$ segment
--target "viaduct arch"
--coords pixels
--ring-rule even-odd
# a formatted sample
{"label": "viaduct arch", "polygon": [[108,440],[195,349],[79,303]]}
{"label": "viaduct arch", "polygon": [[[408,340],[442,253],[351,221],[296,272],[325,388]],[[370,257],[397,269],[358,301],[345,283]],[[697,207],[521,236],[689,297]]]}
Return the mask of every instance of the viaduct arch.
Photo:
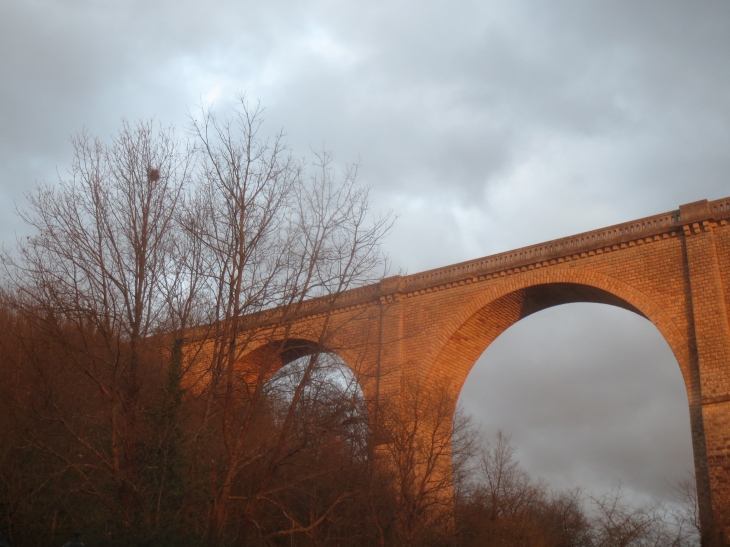
{"label": "viaduct arch", "polygon": [[[730,547],[730,261],[730,198],[713,201],[704,200],[680,206],[678,210],[412,275],[386,278],[377,283],[348,291],[332,299],[308,300],[287,327],[288,338],[298,341],[279,357],[281,363],[318,348],[338,354],[355,374],[368,401],[383,395],[398,395],[410,379],[441,385],[456,400],[466,377],[479,356],[498,335],[520,319],[548,307],[571,302],[599,302],[623,307],[649,319],[665,338],[677,359],[687,390],[704,545]],[[272,340],[282,339],[275,309],[245,318],[247,327],[261,341],[240,366],[250,368],[261,354],[272,358]]]}

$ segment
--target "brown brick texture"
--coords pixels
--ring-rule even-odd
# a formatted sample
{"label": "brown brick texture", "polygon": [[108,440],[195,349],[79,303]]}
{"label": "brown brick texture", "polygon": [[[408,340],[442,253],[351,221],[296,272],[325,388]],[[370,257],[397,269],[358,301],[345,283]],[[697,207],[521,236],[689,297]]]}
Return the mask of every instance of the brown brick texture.
{"label": "brown brick texture", "polygon": [[[349,291],[333,302],[313,301],[295,322],[291,336],[299,340],[311,340],[325,350],[337,353],[353,370],[369,401],[401,393],[409,379],[446,388],[455,401],[472,366],[494,339],[520,319],[548,307],[571,302],[598,302],[622,307],[645,317],[655,325],[674,352],[687,389],[704,545],[730,546],[730,328],[728,321],[730,299],[730,198],[709,202],[705,200],[682,206],[679,210],[417,274],[387,278],[374,285]],[[277,337],[273,311],[250,318],[251,329],[259,333],[250,357],[253,363]],[[321,331],[326,322],[328,331],[324,337]]]}

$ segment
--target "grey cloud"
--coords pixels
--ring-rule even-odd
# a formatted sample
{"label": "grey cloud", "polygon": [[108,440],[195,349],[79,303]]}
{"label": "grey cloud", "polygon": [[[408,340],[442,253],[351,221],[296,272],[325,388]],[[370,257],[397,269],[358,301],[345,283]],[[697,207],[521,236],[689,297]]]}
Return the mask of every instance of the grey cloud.
{"label": "grey cloud", "polygon": [[462,392],[461,403],[480,419],[484,433],[491,436],[499,427],[511,434],[520,455],[532,471],[548,479],[553,485],[563,487],[579,484],[591,484],[596,490],[614,488],[620,480],[638,496],[669,497],[672,477],[680,477],[693,468],[687,399],[681,372],[668,346],[654,326],[643,318],[621,309],[598,304],[573,304],[550,309],[525,319],[504,333],[486,351],[472,371]]}

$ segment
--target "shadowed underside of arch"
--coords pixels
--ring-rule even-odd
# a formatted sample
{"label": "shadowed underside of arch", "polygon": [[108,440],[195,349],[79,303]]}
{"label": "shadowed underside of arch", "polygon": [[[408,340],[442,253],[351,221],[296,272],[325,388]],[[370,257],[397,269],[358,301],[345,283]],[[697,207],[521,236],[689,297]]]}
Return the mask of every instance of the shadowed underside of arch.
{"label": "shadowed underside of arch", "polygon": [[644,294],[615,279],[593,271],[577,269],[551,270],[553,271],[523,276],[518,280],[509,280],[471,301],[468,313],[475,309],[466,319],[455,327],[426,373],[426,378],[441,385],[450,384],[458,394],[475,362],[498,336],[518,321],[539,311],[558,305],[581,302],[613,305],[633,312],[651,321],[659,330],[671,348],[679,364],[685,383],[690,404],[699,403],[699,386],[696,375],[692,376],[690,364],[690,348],[685,338],[666,312]]}
{"label": "shadowed underside of arch", "polygon": [[356,370],[344,359],[338,353],[312,340],[300,338],[290,338],[285,340],[273,340],[266,342],[247,352],[238,360],[236,367],[242,377],[247,379],[249,378],[255,381],[259,379],[266,381],[283,367],[300,358],[318,354],[331,354],[337,356],[357,377]]}

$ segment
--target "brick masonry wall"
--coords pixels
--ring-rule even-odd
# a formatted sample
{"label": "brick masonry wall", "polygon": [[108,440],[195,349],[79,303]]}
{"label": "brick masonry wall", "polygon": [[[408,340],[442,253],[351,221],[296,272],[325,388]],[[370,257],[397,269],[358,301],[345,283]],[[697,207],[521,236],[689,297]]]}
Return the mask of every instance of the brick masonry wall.
{"label": "brick masonry wall", "polygon": [[[410,276],[386,278],[378,284],[346,292],[336,303],[314,300],[296,321],[290,337],[316,341],[323,349],[337,353],[354,371],[368,400],[377,402],[378,397],[398,395],[411,379],[446,388],[455,401],[474,362],[498,335],[525,316],[552,306],[570,302],[597,302],[621,306],[648,318],[660,331],[675,354],[687,388],[704,540],[706,545],[730,545],[730,329],[727,311],[730,307],[730,198],[713,202],[702,201],[686,205],[675,211]],[[262,346],[276,339],[275,311],[249,318]]]}

